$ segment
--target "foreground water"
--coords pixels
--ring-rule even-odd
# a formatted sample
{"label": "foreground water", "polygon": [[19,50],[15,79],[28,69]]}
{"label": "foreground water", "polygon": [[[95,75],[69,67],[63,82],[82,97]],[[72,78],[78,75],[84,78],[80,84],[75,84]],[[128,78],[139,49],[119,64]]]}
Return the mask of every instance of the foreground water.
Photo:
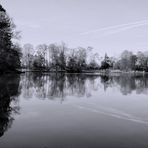
{"label": "foreground water", "polygon": [[19,76],[14,75],[2,76],[0,78],[0,148],[147,148],[148,146],[148,78],[140,76],[130,76],[126,75],[120,76],[100,76],[60,74],[56,75],[54,74],[46,75],[28,74],[30,73]]}

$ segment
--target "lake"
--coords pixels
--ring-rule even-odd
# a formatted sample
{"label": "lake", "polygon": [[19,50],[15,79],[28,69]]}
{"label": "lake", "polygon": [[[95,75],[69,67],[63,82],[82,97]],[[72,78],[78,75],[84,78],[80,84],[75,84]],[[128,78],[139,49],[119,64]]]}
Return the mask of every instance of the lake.
{"label": "lake", "polygon": [[0,148],[148,148],[148,77],[144,76],[121,75],[113,76],[101,76],[86,74],[44,74],[44,75],[29,73],[19,75],[8,75],[0,77]]}

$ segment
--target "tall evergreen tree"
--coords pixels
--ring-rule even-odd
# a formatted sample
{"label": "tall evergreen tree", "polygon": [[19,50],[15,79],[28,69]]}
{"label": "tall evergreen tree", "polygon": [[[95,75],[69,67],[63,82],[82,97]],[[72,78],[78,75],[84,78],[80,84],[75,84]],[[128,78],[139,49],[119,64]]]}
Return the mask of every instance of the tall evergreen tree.
{"label": "tall evergreen tree", "polygon": [[11,71],[13,71],[17,69],[15,68],[19,68],[20,64],[20,51],[19,47],[15,45],[12,43],[12,39],[14,34],[13,33],[14,26],[12,22],[12,21],[7,14],[5,9],[0,5],[0,72]]}

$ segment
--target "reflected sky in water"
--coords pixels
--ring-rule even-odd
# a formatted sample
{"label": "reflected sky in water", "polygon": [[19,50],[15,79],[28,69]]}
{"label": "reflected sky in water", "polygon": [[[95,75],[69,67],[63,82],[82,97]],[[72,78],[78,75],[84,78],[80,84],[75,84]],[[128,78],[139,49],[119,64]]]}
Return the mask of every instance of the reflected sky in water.
{"label": "reflected sky in water", "polygon": [[0,79],[0,147],[5,148],[10,148],[14,147],[21,148],[75,148],[96,148],[100,147],[105,148],[132,148],[130,147],[139,148],[147,148],[148,146],[148,77],[127,75],[107,76],[101,76],[86,74],[53,74],[43,75],[27,73],[22,75],[15,75],[1,76]]}

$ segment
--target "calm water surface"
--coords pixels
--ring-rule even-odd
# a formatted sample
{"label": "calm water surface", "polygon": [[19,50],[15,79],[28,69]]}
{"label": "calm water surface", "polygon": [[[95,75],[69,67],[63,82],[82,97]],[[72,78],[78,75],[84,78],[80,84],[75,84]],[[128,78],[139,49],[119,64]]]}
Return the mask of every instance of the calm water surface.
{"label": "calm water surface", "polygon": [[124,76],[100,76],[61,74],[40,75],[27,73],[19,76],[14,75],[2,76],[0,78],[0,148],[148,148],[148,77],[122,75]]}

